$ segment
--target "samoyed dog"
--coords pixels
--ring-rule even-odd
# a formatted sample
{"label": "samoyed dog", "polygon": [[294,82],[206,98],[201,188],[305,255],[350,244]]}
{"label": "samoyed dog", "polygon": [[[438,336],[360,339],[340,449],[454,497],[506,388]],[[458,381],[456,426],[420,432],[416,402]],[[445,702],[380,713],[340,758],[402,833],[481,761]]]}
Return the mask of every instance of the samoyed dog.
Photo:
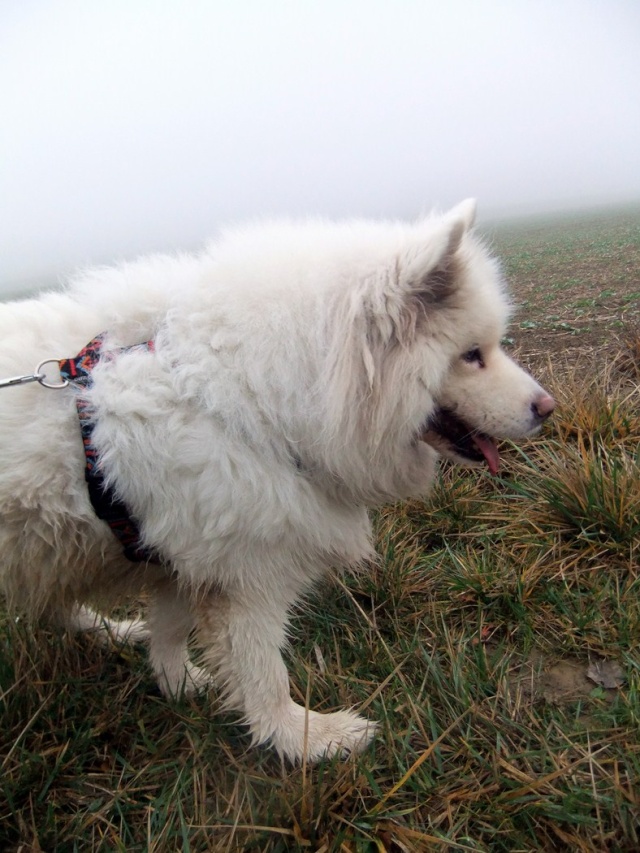
{"label": "samoyed dog", "polygon": [[[359,566],[374,557],[368,508],[429,492],[440,455],[466,465],[486,464],[495,473],[499,460],[496,440],[534,435],[555,406],[552,398],[499,348],[510,310],[497,263],[472,231],[476,205],[468,200],[447,213],[408,224],[393,222],[277,222],[231,231],[198,256],[154,256],[113,268],[82,273],[64,291],[0,305],[0,379],[22,374],[35,380],[0,388],[0,578],[9,608],[74,629],[101,631],[112,638],[148,641],[151,664],[162,691],[169,697],[215,685],[248,726],[255,744],[268,742],[291,761],[362,750],[372,737],[376,726],[349,709],[320,715],[293,702],[282,655],[290,610],[332,569]],[[150,601],[146,620],[116,621],[105,617],[110,608],[144,592]],[[188,641],[194,631],[203,666],[189,660]]]}

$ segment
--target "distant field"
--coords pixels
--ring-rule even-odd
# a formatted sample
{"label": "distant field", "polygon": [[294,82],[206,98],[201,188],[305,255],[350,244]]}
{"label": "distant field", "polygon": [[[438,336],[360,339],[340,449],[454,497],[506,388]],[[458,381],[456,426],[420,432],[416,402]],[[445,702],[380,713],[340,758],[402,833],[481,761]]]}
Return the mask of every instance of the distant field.
{"label": "distant field", "polygon": [[583,351],[615,347],[622,330],[640,325],[640,207],[635,209],[553,219],[534,219],[489,230],[488,235],[494,248],[502,259],[516,306],[516,311],[510,337],[530,358],[550,353],[571,358],[576,349]]}
{"label": "distant field", "polygon": [[354,705],[382,723],[375,745],[354,761],[329,761],[314,768],[283,768],[268,750],[254,749],[232,716],[218,714],[215,695],[171,704],[157,695],[142,647],[103,649],[89,639],[73,640],[0,617],[0,851],[225,851],[351,853],[562,851],[640,851],[640,211],[587,219],[537,222],[491,231],[491,241],[503,259],[518,309],[507,346],[546,375],[560,406],[542,436],[522,447],[504,447],[501,477],[445,466],[432,500],[387,507],[375,518],[381,564],[360,576],[341,579],[317,595],[312,613],[297,621],[289,659],[294,696],[319,711]]}

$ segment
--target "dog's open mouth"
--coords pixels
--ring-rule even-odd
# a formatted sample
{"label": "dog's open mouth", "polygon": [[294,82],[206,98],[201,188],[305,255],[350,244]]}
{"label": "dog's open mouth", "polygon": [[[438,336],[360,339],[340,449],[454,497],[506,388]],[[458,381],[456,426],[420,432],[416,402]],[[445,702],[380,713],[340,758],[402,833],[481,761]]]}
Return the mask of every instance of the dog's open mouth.
{"label": "dog's open mouth", "polygon": [[429,419],[426,430],[420,438],[447,455],[447,451],[473,462],[486,462],[491,473],[497,474],[500,460],[499,453],[495,439],[482,432],[471,427],[449,410],[439,408]]}

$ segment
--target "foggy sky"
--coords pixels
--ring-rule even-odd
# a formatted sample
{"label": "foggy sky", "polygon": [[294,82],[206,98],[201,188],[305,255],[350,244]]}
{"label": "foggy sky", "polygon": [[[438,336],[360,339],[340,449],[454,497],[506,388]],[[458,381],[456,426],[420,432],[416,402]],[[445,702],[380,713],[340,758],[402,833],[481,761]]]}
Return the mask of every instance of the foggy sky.
{"label": "foggy sky", "polygon": [[36,284],[51,285],[59,273],[85,264],[122,259],[146,251],[196,248],[226,223],[272,215],[303,215],[412,217],[475,195],[483,218],[640,199],[640,2],[634,0],[348,0],[56,0],[16,0],[0,4],[0,294]]}

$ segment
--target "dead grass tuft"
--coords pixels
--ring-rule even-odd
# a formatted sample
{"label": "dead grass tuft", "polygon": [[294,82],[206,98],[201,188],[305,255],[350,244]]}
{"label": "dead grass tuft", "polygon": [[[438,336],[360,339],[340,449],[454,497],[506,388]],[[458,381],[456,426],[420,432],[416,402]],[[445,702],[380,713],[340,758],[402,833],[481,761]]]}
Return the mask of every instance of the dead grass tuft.
{"label": "dead grass tuft", "polygon": [[640,325],[635,324],[626,328],[623,334],[619,336],[618,351],[613,364],[615,370],[624,375],[630,377],[632,381],[640,381]]}

